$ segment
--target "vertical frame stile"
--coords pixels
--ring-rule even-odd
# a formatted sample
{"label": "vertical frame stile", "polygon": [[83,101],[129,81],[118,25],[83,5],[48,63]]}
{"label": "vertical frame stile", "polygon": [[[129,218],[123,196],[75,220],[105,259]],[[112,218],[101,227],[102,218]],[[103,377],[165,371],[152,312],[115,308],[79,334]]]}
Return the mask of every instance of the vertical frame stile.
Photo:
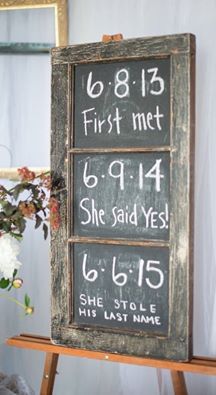
{"label": "vertical frame stile", "polygon": [[56,34],[56,45],[59,46],[67,45],[68,41],[68,7],[67,0],[56,0],[55,6]]}
{"label": "vertical frame stile", "polygon": [[[69,149],[72,149],[74,145],[74,132],[73,124],[74,104],[74,65],[68,64],[69,82],[69,87],[68,85],[69,95],[68,111],[69,117],[69,125],[68,144]],[[68,197],[68,211],[70,219],[69,223],[68,232],[69,239],[72,233],[73,235],[74,222],[73,217],[74,219],[74,157],[73,153],[69,152],[68,155],[69,159],[70,167],[69,181],[70,185]],[[68,245],[69,253],[68,262],[70,266],[69,280],[71,285],[70,290],[69,311],[70,309],[69,321],[70,325],[72,323],[73,313],[74,308],[73,303],[74,276],[74,244],[68,241]]]}
{"label": "vertical frame stile", "polygon": [[195,194],[195,182],[194,184],[195,176],[195,138],[196,116],[196,63],[195,50],[196,52],[195,44],[196,46],[195,40],[191,39],[190,62],[190,99],[190,131],[191,135],[190,146],[190,189],[191,193],[190,204],[189,223],[190,235],[190,243],[189,260],[191,264],[189,266],[189,282],[188,286],[190,291],[189,300],[190,298],[190,317],[188,325],[189,326],[190,344],[190,353],[192,356],[193,350],[193,335],[192,337],[193,329],[193,285],[194,263],[194,216]]}
{"label": "vertical frame stile", "polygon": [[[171,152],[171,189],[176,192],[171,194],[171,205],[170,212],[176,214],[171,218],[170,225],[170,233],[171,237],[170,241],[171,249],[170,253],[171,273],[171,297],[170,336],[179,342],[182,352],[186,354],[190,359],[192,355],[192,293],[193,291],[191,274],[193,269],[193,214],[192,216],[194,203],[193,198],[193,154],[191,157],[191,147],[194,141],[194,114],[192,100],[192,96],[194,96],[194,84],[191,77],[194,75],[194,64],[191,63],[191,55],[190,41],[193,42],[193,38],[189,37],[188,52],[181,54],[174,54],[172,57],[172,63],[173,99],[173,120],[172,141],[173,149]],[[181,205],[179,200],[175,197],[181,197]]]}
{"label": "vertical frame stile", "polygon": [[[67,183],[68,187],[67,204],[67,240],[70,238],[73,220],[73,212],[72,210],[73,204],[73,158],[71,154],[70,155],[70,151],[72,144],[71,140],[72,132],[72,128],[71,121],[73,116],[72,111],[72,94],[73,90],[72,83],[72,73],[71,66],[67,63],[68,71],[67,69],[68,75],[68,93],[67,98],[68,96],[67,103],[67,138],[66,142],[67,150]],[[72,314],[72,310],[73,306],[72,306],[73,274],[73,267],[71,263],[72,249],[72,245],[67,241],[67,260],[68,290],[69,288],[68,297],[68,324],[70,324]]]}
{"label": "vertical frame stile", "polygon": [[[173,177],[172,172],[173,165],[172,160],[173,140],[173,106],[174,94],[173,73],[173,56],[171,53],[170,58],[170,198],[171,196],[172,175]],[[172,305],[171,304],[173,292],[172,294],[172,269],[171,271],[172,263],[172,257],[170,252],[169,261],[170,268],[169,275],[169,306]],[[171,329],[171,319],[172,309],[169,307],[169,323],[168,330],[169,335],[170,337]],[[171,233],[173,217],[171,214],[171,209],[170,211],[170,216],[169,220],[170,232]],[[169,245],[169,251],[171,251],[171,242]]]}
{"label": "vertical frame stile", "polygon": [[67,110],[68,88],[68,68],[67,64],[52,64],[52,107],[51,130],[52,137],[51,140],[51,167],[52,189],[52,194],[61,202],[60,207],[60,211],[61,223],[58,231],[52,231],[51,236],[51,272],[52,294],[52,328],[53,338],[61,336],[61,326],[58,324],[67,325],[68,321],[68,272],[67,267],[68,263],[67,248],[67,196],[68,192],[67,177],[67,147],[66,143],[67,137]]}
{"label": "vertical frame stile", "polygon": [[[188,160],[188,111],[187,107],[189,90],[189,81],[187,77],[188,54],[178,54],[172,56],[172,63],[173,99],[173,123],[172,142],[173,146],[171,171],[172,177],[171,190],[175,191],[175,196],[172,193],[170,212],[174,214],[170,222],[170,242],[171,246],[170,255],[171,279],[171,299],[170,332],[170,336],[176,339],[179,339],[181,347],[184,348],[185,341],[188,330],[186,321],[186,317],[188,306],[188,295],[185,291],[185,287],[187,283],[187,264],[189,249],[188,239],[185,232],[188,232],[188,208],[187,196],[189,189],[188,179],[189,175]],[[181,206],[179,200],[174,197],[181,196]],[[176,326],[176,321],[179,324]]]}

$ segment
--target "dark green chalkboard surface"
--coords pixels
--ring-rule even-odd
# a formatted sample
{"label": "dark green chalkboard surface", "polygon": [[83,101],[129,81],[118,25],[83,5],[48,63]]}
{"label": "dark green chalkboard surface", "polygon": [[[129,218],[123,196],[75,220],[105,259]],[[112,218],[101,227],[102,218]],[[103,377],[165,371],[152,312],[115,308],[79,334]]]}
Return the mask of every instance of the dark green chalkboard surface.
{"label": "dark green chalkboard surface", "polygon": [[170,137],[170,59],[158,59],[150,60],[144,59],[138,61],[116,62],[101,64],[102,63],[78,65],[74,68],[74,75],[75,83],[74,94],[77,96],[74,104],[74,115],[75,147],[108,147],[119,146],[124,147],[131,146],[138,147],[143,145],[148,146],[169,145]]}
{"label": "dark green chalkboard surface", "polygon": [[137,331],[142,331],[164,335],[168,335],[168,310],[169,252],[168,248],[149,248],[125,246],[106,246],[94,244],[76,244],[74,248],[74,259],[77,263],[74,269],[74,320],[76,324],[91,325],[103,327],[127,329]]}
{"label": "dark green chalkboard surface", "polygon": [[170,154],[167,152],[160,152],[134,153],[129,153],[91,154],[79,155],[75,155],[74,162],[74,234],[82,236],[86,236],[145,239],[156,240],[154,239],[169,240],[169,206],[170,184]]}
{"label": "dark green chalkboard surface", "polygon": [[53,193],[60,199],[61,225],[59,232],[53,231],[51,239],[52,289],[52,338],[54,342],[73,347],[145,357],[186,360],[192,356],[192,285],[193,251],[193,174],[194,152],[194,101],[195,37],[190,34],[126,40],[116,42],[87,44],[53,49],[52,54],[52,135],[51,148]]}

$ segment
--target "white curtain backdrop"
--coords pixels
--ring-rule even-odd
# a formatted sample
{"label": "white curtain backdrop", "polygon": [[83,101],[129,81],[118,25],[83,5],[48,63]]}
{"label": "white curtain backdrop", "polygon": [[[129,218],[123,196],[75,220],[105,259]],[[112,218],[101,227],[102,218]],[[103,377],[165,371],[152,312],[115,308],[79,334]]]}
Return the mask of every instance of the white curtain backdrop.
{"label": "white curtain backdrop", "polygon": [[[69,0],[69,12],[70,44],[100,41],[103,34],[121,33],[128,38],[190,32],[197,36],[197,51],[196,106],[197,110],[196,145],[195,210],[195,251],[194,274],[194,355],[216,356],[216,211],[215,207],[216,197],[215,173],[216,169],[216,112],[215,78],[216,62],[216,54],[214,41],[216,36],[216,0],[136,0],[132,1],[128,0]],[[0,55],[0,167],[29,165],[36,166],[47,166],[49,162],[50,105],[50,59],[48,55],[23,56],[19,55]],[[49,245],[44,240],[40,231],[35,232],[30,225],[25,235],[20,259],[23,263],[22,275],[25,281],[25,289],[31,296],[36,309],[35,313],[32,317],[24,318],[13,304],[0,298],[0,370],[8,374],[17,373],[25,377],[38,395],[42,373],[44,354],[36,352],[9,348],[3,344],[6,337],[23,332],[35,333],[49,335],[50,318]],[[169,372],[148,368],[66,357],[60,357],[57,377],[54,391],[54,395],[106,395],[110,394],[121,395],[174,395]],[[53,15],[49,9],[32,11],[0,12],[0,41],[29,41],[54,42]],[[216,395],[216,377],[185,374],[189,395]],[[21,290],[16,294],[21,299],[23,295]]]}

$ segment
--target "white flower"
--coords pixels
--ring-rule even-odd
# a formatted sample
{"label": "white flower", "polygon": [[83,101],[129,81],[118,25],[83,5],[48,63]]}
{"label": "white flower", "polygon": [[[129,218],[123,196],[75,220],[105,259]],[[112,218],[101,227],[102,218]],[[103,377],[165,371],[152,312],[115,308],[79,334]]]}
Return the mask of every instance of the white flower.
{"label": "white flower", "polygon": [[17,255],[19,254],[20,250],[20,246],[18,241],[14,238],[8,234],[5,234],[0,237],[0,278],[3,277],[6,279],[9,279],[13,277],[14,270],[20,268],[21,264],[17,259]]}

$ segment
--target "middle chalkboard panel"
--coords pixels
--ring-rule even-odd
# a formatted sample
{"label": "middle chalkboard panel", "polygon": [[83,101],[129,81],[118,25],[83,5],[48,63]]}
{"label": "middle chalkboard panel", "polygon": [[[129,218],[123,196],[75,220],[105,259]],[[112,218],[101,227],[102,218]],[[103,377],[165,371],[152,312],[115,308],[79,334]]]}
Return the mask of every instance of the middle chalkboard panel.
{"label": "middle chalkboard panel", "polygon": [[126,238],[139,239],[162,240],[168,241],[169,237],[169,206],[170,184],[170,156],[169,152],[149,152],[147,153],[138,153],[78,154],[74,156],[74,229],[71,229],[71,234],[90,237]]}

